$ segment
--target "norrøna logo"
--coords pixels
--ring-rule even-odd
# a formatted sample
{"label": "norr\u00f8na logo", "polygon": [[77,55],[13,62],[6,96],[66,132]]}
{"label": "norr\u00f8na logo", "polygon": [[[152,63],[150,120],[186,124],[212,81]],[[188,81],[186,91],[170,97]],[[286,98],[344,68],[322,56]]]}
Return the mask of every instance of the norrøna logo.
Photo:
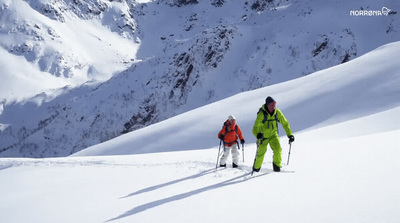
{"label": "norr\u00f8na logo", "polygon": [[390,9],[386,7],[382,7],[382,9],[380,10],[350,10],[350,16],[388,16],[391,9]]}

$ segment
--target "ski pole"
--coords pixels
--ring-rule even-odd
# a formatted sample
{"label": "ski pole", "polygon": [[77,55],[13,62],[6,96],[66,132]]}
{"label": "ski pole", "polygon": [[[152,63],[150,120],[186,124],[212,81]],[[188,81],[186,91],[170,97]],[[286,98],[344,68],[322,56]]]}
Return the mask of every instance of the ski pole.
{"label": "ski pole", "polygon": [[291,152],[291,148],[292,142],[289,142],[290,147],[289,150],[288,157],[287,164],[288,166],[289,162]]}
{"label": "ski pole", "polygon": [[217,170],[218,164],[220,153],[220,151],[222,140],[220,140],[219,148],[217,156],[216,168]]}
{"label": "ski pole", "polygon": [[242,143],[242,150],[243,160],[243,164],[245,162],[244,159],[244,143]]}
{"label": "ski pole", "polygon": [[251,177],[253,175],[254,171],[254,166],[256,161],[257,155],[259,148],[259,143],[260,139],[257,139],[256,146],[257,144],[257,150],[256,151],[254,160],[252,168]]}

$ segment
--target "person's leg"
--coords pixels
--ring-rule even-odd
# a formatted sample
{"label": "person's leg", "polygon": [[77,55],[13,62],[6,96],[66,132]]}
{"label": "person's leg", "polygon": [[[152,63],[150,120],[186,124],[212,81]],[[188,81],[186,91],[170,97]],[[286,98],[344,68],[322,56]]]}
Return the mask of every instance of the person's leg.
{"label": "person's leg", "polygon": [[282,151],[278,135],[277,137],[275,137],[271,138],[270,142],[270,146],[273,152],[273,162],[277,167],[281,168],[281,160],[282,162],[281,153]]}
{"label": "person's leg", "polygon": [[238,144],[233,144],[235,145],[232,145],[231,149],[232,153],[232,157],[233,167],[237,167],[239,163],[239,158],[240,154],[239,149],[237,145]]}
{"label": "person's leg", "polygon": [[223,154],[220,160],[220,166],[222,166],[226,165],[226,161],[228,158],[230,154],[231,148],[232,147],[224,146],[223,150]]}
{"label": "person's leg", "polygon": [[259,146],[257,153],[255,162],[253,167],[255,170],[259,170],[261,168],[264,158],[265,154],[267,150],[268,142],[268,140],[264,140],[262,144],[260,145]]}

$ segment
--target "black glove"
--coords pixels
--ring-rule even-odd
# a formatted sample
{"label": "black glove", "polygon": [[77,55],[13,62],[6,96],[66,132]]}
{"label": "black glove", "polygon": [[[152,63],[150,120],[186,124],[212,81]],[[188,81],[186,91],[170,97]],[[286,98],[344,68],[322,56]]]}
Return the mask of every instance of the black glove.
{"label": "black glove", "polygon": [[223,140],[224,139],[224,135],[222,134],[220,134],[219,137],[219,139]]}
{"label": "black glove", "polygon": [[295,137],[293,135],[289,135],[291,136],[288,136],[289,140],[290,143],[295,141]]}
{"label": "black glove", "polygon": [[245,140],[243,139],[241,139],[241,144],[244,144],[245,142]]}
{"label": "black glove", "polygon": [[264,138],[264,134],[261,132],[257,134],[257,139],[261,139]]}

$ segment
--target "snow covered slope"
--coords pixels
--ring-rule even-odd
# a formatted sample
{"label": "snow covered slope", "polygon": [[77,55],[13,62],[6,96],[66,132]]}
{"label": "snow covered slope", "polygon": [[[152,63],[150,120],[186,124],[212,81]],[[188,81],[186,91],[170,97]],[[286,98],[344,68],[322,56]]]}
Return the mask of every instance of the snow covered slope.
{"label": "snow covered slope", "polygon": [[[0,158],[0,220],[9,223],[32,222],[48,223],[147,222],[224,222],[261,222],[266,221],[288,223],[328,222],[397,222],[400,218],[399,206],[400,202],[399,174],[400,144],[398,140],[400,133],[400,68],[398,63],[389,59],[400,53],[400,42],[395,42],[381,47],[353,61],[295,80],[236,95],[114,139],[82,151],[70,157],[37,159],[15,158]],[[291,124],[296,139],[292,146],[290,164],[284,167],[286,173],[272,173],[272,152],[268,150],[260,173],[250,174],[256,148],[253,137],[250,132],[255,114],[267,95],[273,95],[278,102],[277,106],[285,113]],[[232,169],[228,158],[228,167],[215,169],[218,147],[217,133],[223,122],[230,113],[235,114],[247,140],[245,147],[245,162],[237,169]],[[281,139],[283,150],[283,162],[286,163],[288,151],[287,139],[284,135]]]}
{"label": "snow covered slope", "polygon": [[[0,156],[50,157],[67,155],[118,136],[239,93],[297,78],[356,58],[382,45],[399,40],[399,3],[392,1],[361,0],[344,2],[330,1],[259,0],[255,1],[190,1],[170,0],[148,1],[115,1],[99,0],[77,1],[43,1],[1,0],[0,5],[0,67]],[[380,11],[384,7],[391,9],[388,15],[374,16],[351,16],[350,11],[363,9]],[[259,106],[261,99],[252,108]]]}
{"label": "snow covered slope", "polygon": [[[15,100],[20,101],[34,96],[43,92],[49,92],[53,89],[61,88],[67,85],[76,86],[91,80],[103,81],[109,79],[112,75],[128,68],[133,62],[139,44],[131,39],[135,38],[133,34],[134,25],[123,15],[128,15],[129,8],[125,3],[109,1],[48,1],[0,0],[0,7],[0,64],[2,68],[0,72],[2,79],[0,86],[0,101],[11,102]],[[122,27],[115,31],[118,26]]]}
{"label": "snow covered slope", "polygon": [[[164,121],[122,136],[104,143],[83,150],[75,155],[115,155],[170,151],[208,148],[213,146],[216,142],[218,130],[230,114],[234,114],[243,130],[248,142],[255,142],[251,130],[258,110],[264,102],[267,96],[273,96],[277,103],[277,107],[282,110],[289,121],[294,132],[298,132],[343,122],[396,108],[400,105],[400,63],[392,59],[400,53],[400,42],[395,42],[381,47],[363,56],[347,63],[323,70],[302,78],[251,91],[245,92],[174,117]],[[394,130],[400,127],[399,117],[394,120],[386,122],[388,130]],[[385,120],[377,120],[371,123],[365,131],[380,125]],[[361,130],[356,127],[354,134]],[[189,146],[186,142],[193,142]],[[284,133],[282,128],[280,134]]]}

